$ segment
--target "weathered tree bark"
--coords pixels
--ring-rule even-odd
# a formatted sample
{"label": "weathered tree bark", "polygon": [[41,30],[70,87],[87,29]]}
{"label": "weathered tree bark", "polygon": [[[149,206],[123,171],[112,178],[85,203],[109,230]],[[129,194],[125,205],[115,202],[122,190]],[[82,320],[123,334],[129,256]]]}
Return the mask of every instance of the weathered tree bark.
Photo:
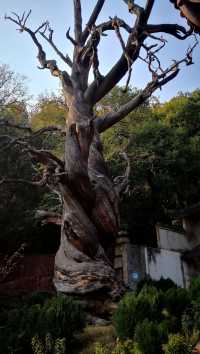
{"label": "weathered tree bark", "polygon": [[94,126],[94,119],[92,108],[83,100],[73,97],[68,114],[67,129],[65,147],[65,167],[66,177],[60,182],[59,187],[63,202],[63,209],[61,239],[61,243],[55,261],[55,275],[54,282],[58,291],[69,293],[85,293],[97,290],[101,288],[106,288],[110,291],[114,289],[116,281],[114,271],[112,267],[112,255],[114,242],[114,238],[117,234],[119,225],[118,196],[113,184],[109,176],[103,156],[103,153],[99,135]]}

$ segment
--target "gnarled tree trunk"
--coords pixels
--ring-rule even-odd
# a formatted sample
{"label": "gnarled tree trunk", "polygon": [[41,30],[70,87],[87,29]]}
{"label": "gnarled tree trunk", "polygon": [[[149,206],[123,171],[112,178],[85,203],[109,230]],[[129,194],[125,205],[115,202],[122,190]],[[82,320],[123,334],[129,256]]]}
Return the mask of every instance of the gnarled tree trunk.
{"label": "gnarled tree trunk", "polygon": [[92,109],[84,100],[73,98],[68,114],[67,129],[65,147],[65,170],[66,174],[59,186],[63,202],[62,226],[60,247],[57,253],[55,261],[55,273],[54,282],[57,290],[63,292],[81,294],[97,290],[101,288],[107,288],[109,291],[114,290],[116,282],[114,271],[112,267],[114,239],[117,234],[119,225],[118,196],[110,177],[103,156],[102,146],[99,135],[94,126],[94,119]]}

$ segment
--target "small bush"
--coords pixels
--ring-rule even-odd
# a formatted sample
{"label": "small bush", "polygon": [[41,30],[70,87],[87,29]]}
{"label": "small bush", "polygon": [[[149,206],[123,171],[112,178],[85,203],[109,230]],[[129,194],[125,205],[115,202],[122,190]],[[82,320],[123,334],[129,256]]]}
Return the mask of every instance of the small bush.
{"label": "small bush", "polygon": [[172,315],[177,317],[179,319],[187,307],[190,306],[191,300],[190,302],[190,297],[189,293],[186,289],[178,288],[171,288],[165,292],[163,300],[165,309]]}
{"label": "small bush", "polygon": [[131,338],[133,337],[136,324],[136,322],[137,298],[135,294],[128,294],[124,296],[124,297],[120,302],[116,311],[113,317],[113,321],[116,332],[118,337],[122,339]]}
{"label": "small bush", "polygon": [[121,339],[129,339],[133,338],[136,326],[138,322],[143,322],[146,318],[151,319],[158,320],[161,316],[161,312],[159,312],[160,300],[160,295],[158,291],[155,287],[151,287],[145,286],[138,295],[132,293],[125,296],[120,302],[116,312],[115,313],[113,319],[114,326],[116,330],[117,336]]}
{"label": "small bush", "polygon": [[200,276],[196,277],[191,281],[191,282],[189,290],[189,293],[191,297],[191,300],[196,302],[200,303]]}
{"label": "small bush", "polygon": [[137,346],[137,347],[142,354],[157,354],[162,353],[162,343],[167,339],[167,335],[164,330],[164,328],[156,323],[150,321],[146,319],[142,323],[138,323],[136,327],[135,333],[134,340]]}
{"label": "small bush", "polygon": [[48,333],[50,333],[54,339],[57,338],[66,338],[69,345],[73,341],[74,335],[78,332],[82,330],[84,326],[84,315],[80,305],[77,301],[73,300],[73,298],[64,296],[59,296],[51,299],[46,302],[43,307],[40,314],[39,325],[39,334],[44,337]]}
{"label": "small bush", "polygon": [[169,339],[167,344],[163,345],[163,349],[165,354],[190,354],[191,352],[191,346],[187,344],[183,335],[179,334],[174,334],[169,336]]}

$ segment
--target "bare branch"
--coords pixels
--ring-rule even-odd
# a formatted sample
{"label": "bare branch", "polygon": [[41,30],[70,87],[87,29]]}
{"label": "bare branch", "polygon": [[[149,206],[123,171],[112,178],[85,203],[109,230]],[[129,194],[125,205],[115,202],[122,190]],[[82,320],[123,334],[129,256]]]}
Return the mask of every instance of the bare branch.
{"label": "bare branch", "polygon": [[156,85],[154,81],[153,81],[148,84],[145,89],[130,101],[124,105],[116,112],[108,113],[105,117],[101,118],[97,118],[95,123],[97,128],[100,133],[103,132],[121,120],[134,110],[144,103],[152,94],[157,88],[159,88],[169,81],[173,79],[178,74],[179,70],[176,70],[178,71],[172,73],[167,82],[163,82],[161,85],[161,82],[157,83]]}
{"label": "bare branch", "polygon": [[[42,150],[38,150],[29,144],[29,139],[25,138],[19,138],[7,136],[4,135],[3,138],[6,138],[8,141],[6,149],[14,145],[18,145],[22,147],[23,152],[28,152],[35,159],[39,162],[45,165],[57,166],[61,168],[63,170],[64,165],[62,160],[61,160],[49,151],[41,149]],[[35,134],[45,133],[43,132],[48,129],[44,128],[43,128],[39,131]],[[5,146],[4,145],[1,150],[5,150]],[[37,136],[39,135],[34,135]]]}
{"label": "bare branch", "polygon": [[113,181],[115,185],[115,188],[118,194],[119,195],[123,193],[127,194],[129,187],[129,180],[131,171],[131,167],[130,160],[126,152],[125,151],[121,153],[120,152],[120,156],[125,160],[127,164],[126,169],[124,175],[115,177]]}
{"label": "bare branch", "polygon": [[81,0],[73,0],[74,6],[74,18],[75,22],[74,27],[75,37],[75,41],[79,44],[81,44],[82,30],[82,13],[81,4]]}
{"label": "bare branch", "polygon": [[32,135],[31,135],[30,139],[32,139],[41,135],[45,133],[54,132],[65,134],[65,130],[60,126],[47,126],[49,127],[45,127],[38,130],[34,132],[35,131],[32,131]]}
{"label": "bare branch", "polygon": [[111,21],[113,21],[113,26],[115,30],[115,32],[120,43],[124,54],[127,60],[128,68],[128,76],[125,88],[124,92],[125,90],[126,92],[131,78],[132,68],[132,60],[128,54],[126,50],[126,46],[122,37],[117,19],[115,18]]}
{"label": "bare branch", "polygon": [[[146,58],[141,58],[143,57],[139,56],[140,59],[146,63],[147,63],[149,71],[152,73],[152,79],[156,79],[158,75],[159,72],[163,74],[164,73],[164,69],[162,69],[161,63],[157,55],[158,52],[165,46],[167,42],[164,38],[160,37],[161,38],[155,38],[161,42],[161,45],[159,47],[158,44],[154,44],[150,46],[149,47],[144,44],[142,46],[146,51]],[[157,66],[156,68],[155,66],[155,62]]]}
{"label": "bare branch", "polygon": [[129,12],[135,14],[137,16],[141,16],[144,12],[144,8],[136,4],[134,0],[123,0],[128,6],[128,8]]}
{"label": "bare branch", "polygon": [[66,37],[69,41],[70,40],[71,43],[75,46],[79,45],[78,44],[73,38],[70,34],[70,27],[69,27],[66,33]]}
{"label": "bare branch", "polygon": [[192,28],[188,29],[190,30],[188,31],[182,26],[175,24],[158,24],[156,25],[147,25],[145,29],[145,33],[147,34],[158,33],[160,32],[169,34],[175,37],[180,40],[184,40],[192,34],[193,30]]}
{"label": "bare branch", "polygon": [[13,128],[21,130],[25,130],[26,131],[29,133],[33,132],[32,131],[30,127],[22,125],[19,125],[11,123],[8,121],[4,119],[0,119],[0,127],[6,127]]}
{"label": "bare branch", "polygon": [[[4,119],[0,119],[0,127],[7,127],[15,129],[23,130],[28,132],[29,134],[26,138],[32,139],[41,135],[45,133],[53,132],[64,133],[65,133],[65,130],[60,126],[50,126],[42,128],[36,131],[34,131],[28,126],[14,124]],[[2,138],[2,135],[0,135],[0,138]],[[10,137],[9,135],[8,137]]]}
{"label": "bare branch", "polygon": [[[88,88],[85,93],[85,99],[95,104],[103,97],[123,78],[125,74],[129,71],[129,78],[130,76],[130,66],[128,61],[127,63],[127,56],[132,59],[132,65],[138,57],[141,46],[147,35],[140,29],[145,25],[142,21],[143,8],[138,7],[132,0],[131,5],[135,9],[135,5],[139,11],[137,11],[137,17],[136,22],[133,28],[127,27],[126,25],[126,29],[130,34],[126,46],[126,56],[124,53],[118,61],[109,72],[103,79],[98,86],[98,82],[94,81]],[[130,1],[123,0],[127,3]]]}
{"label": "bare branch", "polygon": [[97,19],[102,9],[105,2],[105,0],[98,0],[96,5],[85,28],[82,34],[82,41],[81,39],[82,45],[84,45],[89,35],[91,30]]}
{"label": "bare branch", "polygon": [[14,14],[15,18],[5,15],[5,19],[10,21],[18,25],[19,27],[19,31],[22,32],[27,32],[30,36],[32,39],[38,50],[38,54],[37,57],[41,65],[40,69],[49,69],[52,75],[58,77],[62,80],[63,80],[63,74],[64,74],[66,81],[66,85],[69,86],[71,85],[71,81],[69,75],[65,72],[61,72],[59,69],[55,60],[47,60],[46,57],[46,53],[45,53],[41,44],[38,40],[36,35],[39,30],[47,25],[47,22],[44,23],[35,30],[37,31],[33,31],[29,28],[25,26],[28,18],[30,16],[31,10],[30,10],[28,14],[25,18],[25,20],[23,20],[25,15],[23,14],[21,18],[16,14]]}
{"label": "bare branch", "polygon": [[[110,20],[101,24],[97,26],[93,25],[93,26],[90,32],[90,37],[87,43],[86,44],[79,53],[78,55],[79,61],[83,63],[85,67],[91,68],[90,67],[92,63],[94,73],[95,81],[98,86],[100,82],[101,82],[103,78],[100,73],[98,68],[99,66],[98,54],[98,50],[97,48],[99,44],[101,37],[101,35],[105,35],[104,32],[111,30],[115,30],[122,45],[124,49],[124,52],[126,52],[124,43],[120,33],[119,32],[119,28],[121,27],[125,29],[130,33],[131,33],[131,28],[122,20],[116,17],[115,16],[113,20],[112,17]],[[126,59],[127,57],[127,52],[126,54]]]}
{"label": "bare branch", "polygon": [[[121,57],[118,61],[109,72],[103,79],[100,85],[95,81],[89,86],[85,93],[85,99],[95,104],[96,103],[100,100],[122,79],[129,69],[126,57],[123,52]],[[138,57],[141,45],[145,37],[141,36],[140,41],[134,40],[134,35],[132,34],[129,39],[128,43],[126,47],[126,51],[129,56],[132,60],[133,64]]]}
{"label": "bare branch", "polygon": [[192,47],[187,50],[186,56],[182,59],[178,61],[174,61],[174,63],[159,75],[154,76],[152,80],[146,87],[146,88],[130,101],[122,106],[117,112],[110,112],[102,118],[100,117],[95,120],[95,124],[97,129],[100,133],[108,129],[128,115],[131,112],[145,102],[157,89],[162,87],[177,76],[180,70],[179,68],[180,64],[184,63],[187,65],[193,64],[192,59],[192,53],[198,42],[196,41]]}
{"label": "bare branch", "polygon": [[114,24],[117,24],[118,27],[121,28],[125,29],[129,34],[132,32],[132,28],[122,19],[116,16],[114,18],[110,18],[110,20],[102,23],[96,26],[95,25],[95,30],[102,34],[107,31],[111,30],[111,31],[115,30],[115,28]]}
{"label": "bare branch", "polygon": [[147,0],[147,1],[144,13],[145,21],[147,22],[151,14],[153,7],[155,3],[155,0]]}
{"label": "bare branch", "polygon": [[44,33],[46,32],[41,32],[41,31],[39,32],[42,37],[48,42],[57,54],[64,62],[72,68],[73,64],[72,61],[68,55],[64,55],[57,47],[53,41],[53,31],[49,26],[48,28],[49,32],[49,36],[48,38],[46,34]]}
{"label": "bare branch", "polygon": [[163,32],[172,35],[178,39],[183,40],[192,34],[192,28],[188,31],[183,27],[175,24],[147,25],[147,21],[151,13],[154,3],[155,2],[151,0],[147,1],[146,7],[142,8],[135,4],[134,0],[123,0],[128,5],[129,11],[135,13],[137,17],[135,25],[130,32],[129,38],[126,45],[126,50],[118,61],[103,79],[99,86],[99,82],[95,81],[89,86],[85,93],[85,97],[89,102],[96,103],[110,91],[124,76],[128,70],[129,75],[128,79],[130,79],[130,61],[131,60],[127,61],[127,55],[131,59],[133,64],[139,56],[140,48],[147,36],[151,36],[152,33]]}
{"label": "bare branch", "polygon": [[36,34],[42,30],[43,30],[42,33],[44,33],[47,29],[49,25],[48,21],[46,21],[40,25],[34,32]]}

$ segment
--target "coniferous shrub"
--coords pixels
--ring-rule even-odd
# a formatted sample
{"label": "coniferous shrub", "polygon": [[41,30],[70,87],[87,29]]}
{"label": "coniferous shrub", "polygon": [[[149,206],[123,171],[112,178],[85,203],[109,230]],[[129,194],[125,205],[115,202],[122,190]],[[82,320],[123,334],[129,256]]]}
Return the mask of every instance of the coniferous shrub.
{"label": "coniferous shrub", "polygon": [[180,319],[185,309],[189,306],[191,302],[189,293],[186,289],[180,288],[172,288],[168,290],[167,290],[164,295],[163,301],[165,309],[172,315]]}
{"label": "coniferous shrub", "polygon": [[144,285],[140,292],[130,293],[121,300],[115,313],[113,318],[113,322],[117,335],[122,341],[127,339],[134,340],[134,354],[154,354],[165,353],[164,350],[168,350],[167,354],[179,354],[179,346],[184,351],[187,346],[188,354],[190,354],[192,350],[200,340],[200,298],[198,289],[200,284],[199,279],[195,279],[192,283],[189,289],[184,289],[173,286],[166,291],[160,290],[156,287],[151,285]]}
{"label": "coniferous shrub", "polygon": [[135,294],[128,294],[124,296],[124,297],[120,302],[116,311],[113,317],[113,323],[116,330],[117,336],[122,339],[131,338],[133,338],[136,324],[137,298]]}
{"label": "coniferous shrub", "polygon": [[80,304],[71,297],[58,296],[47,300],[43,304],[37,303],[31,305],[19,301],[16,306],[3,313],[0,318],[0,353],[7,354],[13,353],[20,354],[26,352],[32,354],[31,343],[33,338],[35,338],[34,342],[38,350],[43,350],[40,348],[46,348],[47,342],[47,338],[51,338],[54,344],[54,350],[59,351],[65,340],[66,341],[68,348],[71,350],[76,341],[75,336],[78,333],[84,328],[84,315]]}
{"label": "coniferous shrub", "polygon": [[164,328],[157,323],[155,322],[150,321],[146,319],[142,322],[137,324],[135,331],[134,340],[138,349],[138,351],[142,354],[161,354],[162,352],[162,345],[165,340],[167,340],[167,333],[165,333]]}
{"label": "coniferous shrub", "polygon": [[83,329],[84,325],[84,315],[79,302],[75,301],[72,297],[68,297],[60,295],[49,300],[45,303],[40,314],[39,325],[39,333],[43,337],[46,333],[50,333],[54,338],[66,338],[69,345],[73,339],[75,334]]}
{"label": "coniferous shrub", "polygon": [[133,338],[134,334],[135,328],[138,322],[141,322],[147,319],[161,320],[161,311],[159,311],[160,304],[161,300],[161,295],[158,290],[154,287],[145,286],[138,295],[134,293],[127,294],[120,302],[116,312],[113,317],[113,321],[118,337],[122,339]]}

